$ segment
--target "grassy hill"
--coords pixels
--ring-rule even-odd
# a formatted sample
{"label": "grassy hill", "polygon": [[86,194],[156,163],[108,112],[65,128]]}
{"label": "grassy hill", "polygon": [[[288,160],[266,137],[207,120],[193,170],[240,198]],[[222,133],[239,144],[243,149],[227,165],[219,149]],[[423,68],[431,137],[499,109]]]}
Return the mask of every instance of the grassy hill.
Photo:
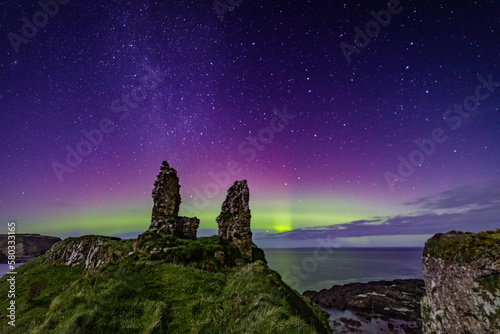
{"label": "grassy hill", "polygon": [[[318,307],[285,284],[277,273],[267,267],[263,251],[254,246],[252,261],[244,260],[235,245],[216,236],[194,240],[177,239],[173,236],[147,231],[136,240],[120,240],[116,238],[93,236],[70,238],[56,244],[45,254],[17,268],[16,285],[16,327],[9,326],[5,317],[0,324],[0,333],[234,333],[330,333],[325,316]],[[7,297],[8,283],[5,276],[0,279],[0,306],[4,315],[9,302]]]}

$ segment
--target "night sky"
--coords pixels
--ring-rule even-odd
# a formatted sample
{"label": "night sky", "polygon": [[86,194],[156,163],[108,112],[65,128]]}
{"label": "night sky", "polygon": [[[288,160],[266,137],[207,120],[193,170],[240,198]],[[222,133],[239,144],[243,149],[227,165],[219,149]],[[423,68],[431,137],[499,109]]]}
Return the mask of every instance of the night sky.
{"label": "night sky", "polygon": [[247,178],[251,194],[252,225],[255,239],[263,246],[311,246],[319,238],[331,238],[337,246],[420,246],[431,234],[455,229],[473,231],[500,228],[500,37],[500,5],[497,1],[381,2],[220,0],[215,7],[213,1],[95,1],[41,0],[41,5],[34,1],[0,1],[0,156],[0,222],[17,221],[18,231],[63,236],[90,234],[120,235],[147,230],[151,216],[153,183],[164,159],[177,170],[181,185],[181,213],[201,218],[200,234],[209,234],[218,227],[215,220],[228,187],[236,180]]}

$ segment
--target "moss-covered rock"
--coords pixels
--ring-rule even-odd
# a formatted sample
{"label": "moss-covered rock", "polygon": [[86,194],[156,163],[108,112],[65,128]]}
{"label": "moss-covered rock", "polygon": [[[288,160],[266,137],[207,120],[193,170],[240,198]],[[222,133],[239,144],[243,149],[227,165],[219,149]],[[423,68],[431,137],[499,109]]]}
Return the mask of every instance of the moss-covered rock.
{"label": "moss-covered rock", "polygon": [[134,243],[134,250],[143,256],[156,261],[161,261],[199,268],[205,270],[216,271],[222,268],[241,266],[259,260],[266,262],[263,251],[253,244],[252,249],[252,257],[249,259],[243,255],[240,249],[232,242],[218,236],[206,237],[202,237],[195,240],[189,240],[177,238],[171,234],[149,231],[140,235]]}
{"label": "moss-covered rock", "polygon": [[462,263],[466,264],[481,258],[498,258],[500,255],[500,230],[495,231],[488,231],[477,233],[471,233],[457,232],[453,231],[445,234],[440,233],[435,235],[425,243],[424,256],[429,256],[435,258],[441,258],[446,261],[452,261],[456,263]]}

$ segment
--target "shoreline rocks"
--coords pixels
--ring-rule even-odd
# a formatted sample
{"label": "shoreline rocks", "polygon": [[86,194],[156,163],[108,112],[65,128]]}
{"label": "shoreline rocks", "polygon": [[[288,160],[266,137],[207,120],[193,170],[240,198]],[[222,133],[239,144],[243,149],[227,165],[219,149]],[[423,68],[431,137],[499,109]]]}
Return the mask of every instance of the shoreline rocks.
{"label": "shoreline rocks", "polygon": [[[398,279],[391,281],[381,281],[365,283],[352,283],[340,286],[336,285],[329,289],[324,289],[318,292],[314,291],[305,291],[303,295],[319,305],[332,315],[330,324],[334,330],[347,330],[347,332],[369,333],[372,327],[377,326],[385,329],[385,331],[376,330],[382,333],[422,333],[421,328],[420,301],[424,294],[424,281],[419,279]],[[352,311],[342,313],[337,311]]]}

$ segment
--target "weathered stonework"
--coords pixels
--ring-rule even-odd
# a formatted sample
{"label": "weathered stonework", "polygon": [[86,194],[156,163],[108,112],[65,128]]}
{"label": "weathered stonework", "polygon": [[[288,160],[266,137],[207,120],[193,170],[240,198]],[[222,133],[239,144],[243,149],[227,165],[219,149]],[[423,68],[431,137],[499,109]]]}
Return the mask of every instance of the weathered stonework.
{"label": "weathered stonework", "polygon": [[154,200],[154,204],[152,214],[152,220],[162,219],[169,216],[178,216],[179,209],[181,201],[179,179],[176,170],[170,167],[166,161],[163,161],[161,166],[160,171],[154,184],[154,188],[152,192],[152,196]]}
{"label": "weathered stonework", "polygon": [[179,217],[178,214],[181,201],[179,180],[175,169],[171,168],[165,160],[161,165],[160,172],[154,184],[152,195],[154,202],[152,213],[152,220],[149,230],[154,231],[168,233],[180,238],[189,239],[196,239],[196,232],[199,225],[199,221],[196,217],[192,218],[186,217]]}
{"label": "weathered stonework", "polygon": [[224,239],[231,241],[238,247],[246,259],[251,260],[252,258],[252,233],[250,227],[251,214],[249,207],[249,191],[246,179],[241,181],[237,181],[229,188],[225,201],[223,202],[220,215],[216,219],[218,223],[218,235]]}
{"label": "weathered stonework", "polygon": [[181,238],[192,239],[196,239],[197,230],[200,222],[198,218],[194,217],[193,218],[187,217],[177,217],[176,231],[175,235]]}
{"label": "weathered stonework", "polygon": [[500,230],[483,232],[477,234],[452,232],[445,234],[437,234],[426,243],[423,255],[423,276],[426,287],[426,293],[421,304],[423,324],[423,332],[427,334],[436,333],[473,333],[477,334],[500,333]]}

